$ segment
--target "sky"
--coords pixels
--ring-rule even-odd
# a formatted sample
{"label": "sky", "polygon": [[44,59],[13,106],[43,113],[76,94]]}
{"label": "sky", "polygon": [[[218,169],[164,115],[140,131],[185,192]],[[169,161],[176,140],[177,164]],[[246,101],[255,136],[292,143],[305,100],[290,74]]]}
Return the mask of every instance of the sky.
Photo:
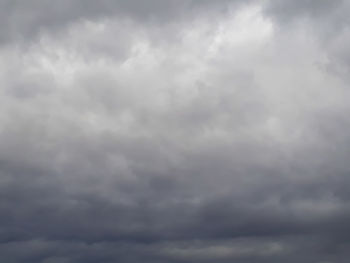
{"label": "sky", "polygon": [[12,263],[212,263],[346,263],[350,255],[350,86],[350,0],[144,0],[26,0],[0,0],[0,262]]}

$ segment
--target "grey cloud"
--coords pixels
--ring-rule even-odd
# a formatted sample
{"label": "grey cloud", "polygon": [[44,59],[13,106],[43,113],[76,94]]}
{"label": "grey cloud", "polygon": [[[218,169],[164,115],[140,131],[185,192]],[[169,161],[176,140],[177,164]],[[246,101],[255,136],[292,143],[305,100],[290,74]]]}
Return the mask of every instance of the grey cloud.
{"label": "grey cloud", "polygon": [[266,8],[267,12],[274,15],[278,18],[285,22],[291,20],[309,16],[313,18],[326,17],[332,16],[336,12],[339,7],[343,6],[345,1],[341,0],[333,1],[322,1],[312,0],[292,1],[278,0],[276,1],[268,1]]}
{"label": "grey cloud", "polygon": [[2,36],[0,40],[3,42],[22,41],[31,39],[41,33],[53,31],[67,27],[74,23],[89,20],[93,20],[106,19],[116,17],[120,19],[129,19],[144,23],[152,24],[155,23],[159,25],[170,22],[179,23],[185,18],[203,11],[205,13],[215,10],[226,12],[229,5],[245,2],[247,1],[232,1],[226,0],[216,1],[215,4],[209,1],[187,0],[176,1],[172,0],[160,1],[162,0],[140,1],[113,1],[109,0],[95,1],[84,1],[78,0],[53,2],[45,0],[21,1],[16,1],[2,0],[0,3],[2,31]]}
{"label": "grey cloud", "polygon": [[337,1],[314,1],[310,0],[302,1],[281,1],[267,1],[264,8],[265,13],[275,21],[277,26],[286,27],[292,27],[296,25],[303,28],[311,34],[315,34],[320,39],[318,44],[324,46],[325,51],[330,64],[327,68],[335,74],[340,75],[345,79],[350,65],[347,57],[348,49],[346,44],[349,38],[348,26],[349,24],[349,17],[348,15],[350,8],[349,2],[341,0]]}
{"label": "grey cloud", "polygon": [[[149,1],[147,5],[132,1],[113,1],[87,2],[75,1],[49,4],[43,1],[3,2],[9,15],[2,18],[11,27],[5,32],[4,42],[18,37],[27,40],[20,45],[2,45],[0,51],[0,145],[0,260],[6,262],[175,262],[302,262],[345,262],[349,258],[347,233],[349,217],[349,150],[348,91],[344,73],[347,63],[342,54],[347,50],[341,43],[346,33],[337,33],[337,40],[325,42],[317,31],[308,31],[298,23],[282,24],[289,18],[304,25],[317,25],[321,16],[327,16],[326,9],[339,10],[341,2],[332,4],[311,2],[290,3],[280,2],[238,6],[220,13],[222,6],[236,5],[240,1],[220,1],[214,4],[208,1]],[[181,12],[189,9],[191,14],[174,27],[169,21],[177,23]],[[34,37],[42,26],[46,32],[39,38]]]}

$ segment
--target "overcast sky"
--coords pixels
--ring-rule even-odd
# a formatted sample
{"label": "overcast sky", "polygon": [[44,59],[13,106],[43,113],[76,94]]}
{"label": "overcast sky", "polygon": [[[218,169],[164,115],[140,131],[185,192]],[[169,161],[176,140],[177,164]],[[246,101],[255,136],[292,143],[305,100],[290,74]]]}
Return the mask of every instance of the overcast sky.
{"label": "overcast sky", "polygon": [[349,261],[350,249],[350,0],[74,0],[0,0],[0,261],[8,263],[141,263],[344,263]]}

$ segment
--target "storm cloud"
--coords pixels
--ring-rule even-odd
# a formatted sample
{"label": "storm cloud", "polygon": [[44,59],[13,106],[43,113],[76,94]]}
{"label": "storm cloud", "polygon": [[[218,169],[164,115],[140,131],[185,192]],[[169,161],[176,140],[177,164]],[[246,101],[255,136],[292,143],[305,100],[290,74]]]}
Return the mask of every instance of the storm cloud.
{"label": "storm cloud", "polygon": [[0,0],[0,261],[12,263],[134,262],[165,263],[224,262],[258,263],[346,263],[350,255],[350,193],[350,98],[349,84],[350,60],[349,1],[307,0],[298,1],[278,0],[252,1],[234,0],[208,1],[204,0],[92,1]]}

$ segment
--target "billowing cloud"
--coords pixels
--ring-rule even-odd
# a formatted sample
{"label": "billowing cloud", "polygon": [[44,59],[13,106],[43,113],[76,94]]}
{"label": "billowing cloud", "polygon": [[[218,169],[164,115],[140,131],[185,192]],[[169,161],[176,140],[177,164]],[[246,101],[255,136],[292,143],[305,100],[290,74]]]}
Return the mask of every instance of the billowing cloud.
{"label": "billowing cloud", "polygon": [[343,263],[349,258],[347,229],[350,213],[348,202],[350,138],[348,74],[350,62],[347,57],[349,36],[346,12],[350,10],[346,1],[248,1],[114,1],[1,1],[0,88],[0,261],[15,262],[69,263],[74,262],[238,262]]}

